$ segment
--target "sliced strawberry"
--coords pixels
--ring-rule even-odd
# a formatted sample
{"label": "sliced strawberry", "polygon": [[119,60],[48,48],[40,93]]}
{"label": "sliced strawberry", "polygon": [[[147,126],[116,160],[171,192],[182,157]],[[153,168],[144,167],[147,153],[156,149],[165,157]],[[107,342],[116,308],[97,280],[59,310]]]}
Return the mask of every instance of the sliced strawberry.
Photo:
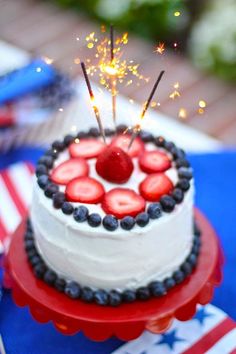
{"label": "sliced strawberry", "polygon": [[102,207],[104,211],[108,214],[112,214],[120,219],[126,216],[135,216],[139,213],[145,210],[145,202],[143,198],[131,189],[123,188],[115,188],[106,193],[103,199],[102,203]]}
{"label": "sliced strawberry", "polygon": [[132,135],[126,134],[121,134],[113,138],[111,145],[111,146],[115,146],[120,148],[126,152],[130,157],[136,157],[140,155],[144,150],[144,144],[142,140],[139,137],[135,138],[129,150],[128,147],[130,142],[131,136]]}
{"label": "sliced strawberry", "polygon": [[103,185],[101,183],[94,179],[89,177],[79,177],[72,180],[67,184],[65,192],[66,198],[68,201],[85,203],[92,204],[99,203],[102,199],[105,192]]}
{"label": "sliced strawberry", "polygon": [[89,172],[89,168],[88,164],[85,159],[81,158],[77,157],[79,158],[73,158],[65,161],[59,165],[54,169],[52,171],[50,178],[54,183],[59,184],[65,185],[70,181],[76,177],[85,176],[87,176]]}
{"label": "sliced strawberry", "polygon": [[139,160],[139,165],[143,172],[150,173],[163,172],[170,168],[171,166],[171,162],[169,158],[164,152],[158,151],[154,150],[156,151],[146,151],[140,155]]}
{"label": "sliced strawberry", "polygon": [[121,184],[126,182],[130,177],[133,171],[133,164],[132,160],[129,155],[124,152],[123,150],[118,147],[113,147],[109,146],[98,156],[96,164],[96,170],[98,174],[106,180],[115,183]]}
{"label": "sliced strawberry", "polygon": [[151,174],[146,177],[141,183],[139,186],[139,190],[141,195],[148,201],[159,201],[162,195],[170,193],[173,189],[173,184],[171,180],[163,173],[154,173],[156,174]]}
{"label": "sliced strawberry", "polygon": [[98,156],[106,147],[104,143],[99,140],[92,138],[87,138],[89,139],[84,138],[79,140],[78,143],[72,143],[69,147],[69,152],[72,157],[82,157],[86,159],[94,158]]}

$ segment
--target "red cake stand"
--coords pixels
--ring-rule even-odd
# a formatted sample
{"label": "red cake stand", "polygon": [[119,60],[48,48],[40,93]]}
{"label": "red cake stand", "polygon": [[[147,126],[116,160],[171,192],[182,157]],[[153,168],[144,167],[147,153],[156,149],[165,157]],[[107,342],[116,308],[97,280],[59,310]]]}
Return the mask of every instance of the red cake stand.
{"label": "red cake stand", "polygon": [[195,313],[197,304],[206,304],[211,301],[213,295],[214,287],[220,284],[221,280],[222,255],[215,232],[207,220],[200,212],[196,210],[195,217],[202,231],[202,244],[198,264],[192,275],[179,285],[170,290],[167,295],[161,298],[154,298],[144,302],[138,301],[131,304],[123,304],[116,308],[104,307],[93,304],[87,304],[81,301],[71,299],[47,285],[42,281],[35,278],[26,257],[24,249],[23,237],[26,223],[22,223],[14,235],[9,250],[6,261],[6,272],[5,281],[11,279],[11,284],[13,299],[18,306],[28,306],[35,320],[41,323],[52,321],[56,328],[63,334],[73,334],[82,330],[87,337],[96,341],[103,341],[114,335],[123,340],[131,340],[137,338],[146,329],[155,333],[161,333],[168,329],[174,319],[185,321],[190,319]]}

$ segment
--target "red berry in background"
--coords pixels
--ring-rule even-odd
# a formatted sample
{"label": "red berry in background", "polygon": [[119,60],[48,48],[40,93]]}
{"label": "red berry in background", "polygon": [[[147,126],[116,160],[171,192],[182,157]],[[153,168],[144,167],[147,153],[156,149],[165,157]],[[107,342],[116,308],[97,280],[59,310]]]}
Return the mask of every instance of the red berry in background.
{"label": "red berry in background", "polygon": [[123,150],[118,147],[108,146],[98,157],[96,163],[96,170],[99,175],[106,180],[113,183],[121,184],[126,182],[130,177],[133,171],[133,163],[129,155],[126,154]]}
{"label": "red berry in background", "polygon": [[66,198],[68,201],[86,203],[91,204],[95,204],[101,202],[105,192],[103,185],[99,182],[93,178],[89,177],[79,177],[72,180],[67,184],[65,192]]}
{"label": "red berry in background", "polygon": [[140,183],[139,188],[140,193],[145,200],[150,201],[159,201],[162,196],[168,194],[172,191],[174,187],[172,181],[163,173],[154,173],[156,174],[151,174],[149,175]]}
{"label": "red berry in background", "polygon": [[91,138],[82,138],[84,139],[79,139],[78,143],[75,142],[69,145],[69,152],[72,157],[82,157],[86,159],[89,159],[97,157],[106,147],[106,145],[101,141],[97,139]]}
{"label": "red berry in background", "polygon": [[159,151],[153,150],[155,151],[146,151],[141,154],[139,158],[139,165],[142,171],[149,173],[163,172],[170,168],[171,167],[171,163],[170,159],[166,153]]}
{"label": "red berry in background", "polygon": [[120,219],[126,216],[132,216],[134,217],[141,212],[145,210],[145,201],[142,197],[132,190],[127,188],[115,188],[106,193],[103,199],[102,204],[103,209],[107,214],[111,214],[115,216]]}
{"label": "red berry in background", "polygon": [[115,146],[120,148],[124,151],[131,157],[136,157],[138,156],[144,151],[145,147],[145,146],[142,140],[138,137],[135,138],[129,150],[128,147],[131,139],[131,135],[129,134],[121,134],[117,136],[113,138],[113,139],[111,142],[111,146],[113,147]]}
{"label": "red berry in background", "polygon": [[63,162],[53,169],[50,177],[51,181],[57,184],[64,185],[66,185],[68,182],[76,177],[85,176],[87,176],[89,172],[89,168],[88,164],[85,159],[81,158],[77,157],[79,158],[72,158]]}

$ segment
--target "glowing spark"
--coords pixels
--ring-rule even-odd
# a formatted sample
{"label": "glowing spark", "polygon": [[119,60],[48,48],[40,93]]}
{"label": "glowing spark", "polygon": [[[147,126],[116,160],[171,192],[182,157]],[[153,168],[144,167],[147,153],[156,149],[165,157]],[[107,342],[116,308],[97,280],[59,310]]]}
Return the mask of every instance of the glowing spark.
{"label": "glowing spark", "polygon": [[91,49],[94,47],[94,44],[91,42],[90,41],[87,45],[88,48]]}
{"label": "glowing spark", "polygon": [[200,100],[199,103],[199,107],[201,108],[205,108],[206,106],[206,102],[204,100]]}
{"label": "glowing spark", "polygon": [[152,101],[150,105],[152,108],[156,107],[157,106],[157,102],[153,101]]}
{"label": "glowing spark", "polygon": [[159,107],[161,105],[159,101],[157,104]]}
{"label": "glowing spark", "polygon": [[187,110],[184,108],[180,108],[179,113],[178,115],[180,119],[184,119],[183,120],[187,118]]}
{"label": "glowing spark", "polygon": [[174,88],[177,89],[179,88],[179,83],[177,81],[174,85]]}
{"label": "glowing spark", "polygon": [[80,62],[81,62],[79,58],[75,58],[74,61],[75,64],[80,64]]}
{"label": "glowing spark", "polygon": [[78,37],[76,37],[76,40],[79,41],[81,39]]}
{"label": "glowing spark", "polygon": [[204,114],[204,109],[200,108],[198,110],[199,115],[200,114]]}
{"label": "glowing spark", "polygon": [[101,25],[101,32],[104,33],[106,32],[106,26],[105,25]]}
{"label": "glowing spark", "polygon": [[36,73],[37,71],[38,73],[42,71],[42,68],[41,67],[37,67],[36,69]]}
{"label": "glowing spark", "polygon": [[77,138],[73,141],[77,144],[81,141],[79,140],[81,139]]}
{"label": "glowing spark", "polygon": [[163,53],[165,50],[165,45],[166,44],[162,43],[159,42],[158,46],[156,48],[155,52],[160,53],[158,54],[163,54]]}
{"label": "glowing spark", "polygon": [[134,102],[134,100],[133,99],[129,99],[129,101],[132,105]]}
{"label": "glowing spark", "polygon": [[173,99],[173,100],[178,97],[180,97],[180,93],[176,90],[174,90],[169,96],[169,98]]}
{"label": "glowing spark", "polygon": [[46,56],[43,56],[42,58],[45,62],[45,63],[49,65],[53,63],[53,59],[50,58]]}
{"label": "glowing spark", "polygon": [[180,12],[178,11],[177,10],[174,14],[175,18],[176,17],[180,16]]}
{"label": "glowing spark", "polygon": [[62,108],[57,109],[61,112],[65,111],[62,109],[64,108]]}
{"label": "glowing spark", "polygon": [[176,48],[178,44],[176,42],[173,44],[174,48]]}

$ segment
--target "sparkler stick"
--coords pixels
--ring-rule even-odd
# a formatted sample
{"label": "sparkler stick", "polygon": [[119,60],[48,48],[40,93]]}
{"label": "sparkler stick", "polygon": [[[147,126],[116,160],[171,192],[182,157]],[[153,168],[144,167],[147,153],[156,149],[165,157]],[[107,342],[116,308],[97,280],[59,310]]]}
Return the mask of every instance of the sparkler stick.
{"label": "sparkler stick", "polygon": [[[161,80],[164,73],[164,71],[161,71],[155,83],[149,96],[147,101],[145,103],[143,109],[141,113],[140,118],[143,119],[149,106],[157,88]],[[136,124],[133,129],[132,135],[130,141],[128,148],[128,150],[130,149],[134,140],[137,136],[139,133],[141,129],[141,126],[138,124]]]}
{"label": "sparkler stick", "polygon": [[[112,74],[111,76],[111,85],[112,103],[112,113],[113,121],[116,128],[116,79]],[[110,45],[111,65],[112,67],[114,60],[114,30],[113,25],[110,25]]]}
{"label": "sparkler stick", "polygon": [[100,114],[98,108],[95,103],[95,99],[91,86],[86,69],[84,62],[81,62],[81,66],[85,80],[88,90],[90,98],[95,115],[99,128],[101,134],[104,141],[104,143],[106,143],[105,134],[104,130],[100,116]]}

